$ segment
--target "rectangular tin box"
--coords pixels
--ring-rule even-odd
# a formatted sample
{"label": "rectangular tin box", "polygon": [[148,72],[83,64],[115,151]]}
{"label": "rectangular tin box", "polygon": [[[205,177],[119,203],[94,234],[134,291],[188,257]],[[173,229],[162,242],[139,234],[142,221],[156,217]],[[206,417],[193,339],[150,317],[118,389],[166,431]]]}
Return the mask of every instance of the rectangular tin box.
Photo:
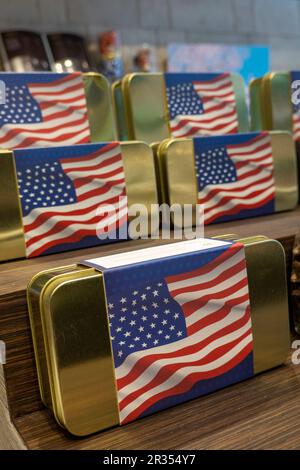
{"label": "rectangular tin box", "polygon": [[[140,73],[133,73],[125,76],[115,87],[115,96],[122,93],[122,100],[117,99],[118,112],[120,116],[124,115],[124,107],[127,129],[126,133],[130,139],[136,139],[151,143],[170,137],[180,137],[183,131],[173,129],[172,119],[177,105],[181,104],[181,111],[186,117],[181,119],[182,126],[190,126],[189,135],[200,133],[205,134],[217,134],[235,132],[247,132],[249,127],[244,85],[242,78],[237,74],[214,74]],[[199,122],[196,130],[191,123],[195,117]],[[188,104],[193,99],[196,107],[190,108]],[[181,90],[188,90],[186,96]],[[220,78],[220,86],[215,82]],[[233,115],[235,124],[232,128]],[[203,89],[198,87],[203,83]],[[209,91],[206,87],[213,87]],[[173,89],[174,93],[170,94]]]}
{"label": "rectangular tin box", "polygon": [[298,198],[297,165],[294,143],[290,133],[273,131],[269,132],[207,137],[202,137],[191,139],[169,139],[162,142],[159,146],[155,145],[157,171],[159,175],[161,200],[171,205],[176,204],[204,204],[204,212],[211,211],[211,218],[208,213],[205,219],[205,223],[213,223],[295,209]]}
{"label": "rectangular tin box", "polygon": [[[139,142],[128,142],[119,144],[113,143],[91,144],[60,147],[9,150],[0,150],[0,262],[18,258],[38,256],[39,252],[32,252],[27,244],[31,232],[33,239],[35,235],[31,230],[30,223],[27,231],[28,222],[26,222],[33,210],[29,214],[26,207],[25,182],[26,177],[34,178],[34,173],[51,170],[51,163],[55,161],[58,166],[55,168],[60,168],[59,157],[74,157],[74,162],[81,152],[87,160],[82,160],[76,170],[78,172],[84,167],[89,158],[96,151],[103,149],[103,161],[110,152],[116,152],[119,147],[121,152],[114,157],[112,163],[107,168],[114,172],[117,164],[125,179],[124,186],[127,198],[127,207],[137,203],[145,205],[151,215],[151,205],[157,203],[157,192],[154,160],[152,151],[147,144]],[[99,190],[99,196],[92,193],[93,205],[97,204],[98,199],[100,204],[102,200],[101,185],[112,184],[111,190],[116,195],[120,192],[118,184],[114,187],[113,173],[99,174],[104,171],[96,168],[93,173],[94,179],[90,183],[94,185],[94,190]],[[48,186],[52,184],[50,180],[51,176],[47,176],[46,189],[43,188],[43,175],[48,173],[39,173],[37,186],[29,180],[30,190],[35,194],[30,194],[36,204],[42,209],[41,203],[36,203],[45,197],[45,191],[51,192],[54,198],[57,187],[50,191]],[[76,237],[68,246],[59,245],[53,247],[51,252],[67,251],[81,247]],[[86,245],[84,237],[82,240],[83,246],[94,246],[104,242],[97,238],[95,232],[93,240]],[[62,185],[68,181],[70,185],[76,178],[69,172],[64,175]],[[46,200],[42,203],[45,211],[51,212],[51,203]],[[54,177],[54,184],[58,185],[63,173],[62,171]],[[70,211],[70,222],[72,215],[72,210],[76,210],[77,206],[69,204],[66,210]],[[59,224],[59,216],[56,222],[53,217],[55,224]],[[112,199],[108,199],[108,203],[112,203]],[[86,208],[91,204],[87,201]],[[73,223],[81,222],[76,219]],[[42,254],[50,253],[46,250]],[[97,158],[102,159],[102,154]],[[114,161],[118,158],[118,162]]]}
{"label": "rectangular tin box", "polygon": [[[53,73],[18,73],[0,72],[1,91],[4,90],[4,99],[0,101],[0,148],[10,148],[52,145],[70,145],[75,143],[98,142],[112,141],[117,139],[117,134],[110,85],[104,76],[96,73],[67,73],[63,74]],[[29,102],[28,114],[24,114],[24,110]],[[80,92],[79,86],[83,86],[83,98]],[[73,129],[78,129],[78,138]],[[36,140],[39,135],[43,136],[40,140]],[[52,114],[50,114],[49,105],[51,105]],[[84,118],[88,121],[85,127]],[[67,127],[66,123],[71,123]]]}
{"label": "rectangular tin box", "polygon": [[[58,423],[74,435],[83,436],[120,424],[111,340],[109,330],[108,309],[110,305],[104,280],[105,270],[79,265],[72,265],[41,272],[30,281],[28,288],[28,299],[30,318],[41,396],[44,404],[52,410]],[[289,325],[284,250],[279,242],[259,236],[233,240],[244,245],[248,283],[253,341],[253,366],[252,375],[280,365],[285,361],[289,348]],[[187,255],[178,255],[180,244],[189,242],[168,245],[163,248],[167,263],[183,261]],[[124,264],[138,263],[140,250],[134,252],[121,254],[120,272],[124,269]],[[156,259],[149,264],[150,269],[163,260]],[[223,236],[223,241],[233,236]],[[222,388],[222,383],[216,387]]]}
{"label": "rectangular tin box", "polygon": [[[293,87],[293,82],[297,80],[298,72],[272,72],[250,82],[250,88],[251,115],[252,129],[257,130],[263,129],[268,130],[285,130],[294,133],[293,118],[295,111],[292,100],[293,94],[296,91]],[[296,141],[297,136],[294,136]]]}
{"label": "rectangular tin box", "polygon": [[269,73],[258,79],[253,80],[250,85],[251,126],[253,130],[258,130],[262,129],[271,130],[279,130],[291,132],[295,143],[298,163],[298,181],[300,181],[299,165],[300,159],[300,109],[299,105],[300,101],[300,71],[291,71],[289,72],[275,72]]}

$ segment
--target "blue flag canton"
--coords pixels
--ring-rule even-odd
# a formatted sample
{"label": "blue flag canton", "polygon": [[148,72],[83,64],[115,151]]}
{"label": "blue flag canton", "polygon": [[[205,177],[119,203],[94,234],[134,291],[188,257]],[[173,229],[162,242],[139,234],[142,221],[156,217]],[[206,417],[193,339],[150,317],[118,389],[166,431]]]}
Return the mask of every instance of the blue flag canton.
{"label": "blue flag canton", "polygon": [[178,340],[185,338],[187,334],[186,327],[185,318],[180,306],[175,300],[171,298],[168,289],[166,282],[164,280],[161,282],[149,283],[142,288],[138,288],[130,291],[126,295],[120,296],[111,296],[108,300],[108,313],[110,328],[110,332],[114,355],[115,367],[121,365],[128,355],[136,351],[145,350],[169,344]]}
{"label": "blue flag canton", "polygon": [[174,119],[177,115],[199,115],[203,114],[204,110],[202,102],[198,94],[195,90],[192,82],[187,82],[183,83],[179,83],[175,85],[167,86],[166,90],[167,96],[167,101],[169,110],[170,120]]}
{"label": "blue flag canton", "polygon": [[297,114],[300,115],[300,101],[299,99],[299,103],[293,103],[293,114]]}
{"label": "blue flag canton", "polygon": [[35,99],[31,95],[26,85],[11,85],[5,82],[5,103],[0,105],[0,126],[7,124],[32,124],[42,122],[42,116],[40,108]]}
{"label": "blue flag canton", "polygon": [[[18,159],[16,159],[18,185],[22,208],[23,216],[28,215],[33,209],[68,205],[76,202],[76,194],[73,183],[69,177],[64,172],[59,161],[53,159],[44,161],[40,158],[36,163],[31,162],[30,166],[22,165],[18,166]],[[33,160],[28,157],[28,161]]]}
{"label": "blue flag canton", "polygon": [[198,187],[199,191],[203,190],[208,185],[212,185],[233,183],[237,181],[237,175],[234,163],[229,156],[225,146],[223,147],[200,150],[195,153],[195,165]]}

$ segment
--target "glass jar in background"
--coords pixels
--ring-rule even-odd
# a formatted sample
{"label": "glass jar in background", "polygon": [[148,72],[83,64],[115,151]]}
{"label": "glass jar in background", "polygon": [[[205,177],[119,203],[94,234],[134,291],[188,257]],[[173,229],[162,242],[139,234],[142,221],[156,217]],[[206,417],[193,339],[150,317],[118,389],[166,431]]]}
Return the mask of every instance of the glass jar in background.
{"label": "glass jar in background", "polygon": [[54,69],[57,72],[71,72],[78,71],[87,72],[91,70],[91,66],[85,40],[82,36],[76,34],[64,33],[47,34],[49,45],[53,59]]}
{"label": "glass jar in background", "polygon": [[4,69],[7,71],[19,72],[42,71],[51,71],[51,66],[50,61],[48,56],[44,39],[40,34],[30,31],[9,31],[1,33],[0,51]]}

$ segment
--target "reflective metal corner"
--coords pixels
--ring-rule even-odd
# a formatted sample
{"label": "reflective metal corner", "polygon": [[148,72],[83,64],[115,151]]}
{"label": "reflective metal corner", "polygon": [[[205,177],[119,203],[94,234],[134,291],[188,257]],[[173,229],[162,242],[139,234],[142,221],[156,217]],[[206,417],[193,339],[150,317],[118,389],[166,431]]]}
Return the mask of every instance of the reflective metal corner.
{"label": "reflective metal corner", "polygon": [[113,109],[111,88],[107,79],[102,75],[92,72],[82,74],[87,104],[88,116],[90,127],[91,141],[95,143],[99,142],[112,141],[116,140],[117,138],[116,124]]}

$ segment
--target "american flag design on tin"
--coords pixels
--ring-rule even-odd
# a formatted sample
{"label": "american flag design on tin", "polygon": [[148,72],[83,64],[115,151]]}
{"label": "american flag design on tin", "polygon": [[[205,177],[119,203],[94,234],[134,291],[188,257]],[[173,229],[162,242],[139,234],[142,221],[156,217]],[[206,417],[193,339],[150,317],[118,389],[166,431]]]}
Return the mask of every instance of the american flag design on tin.
{"label": "american flag design on tin", "polygon": [[198,190],[198,203],[204,205],[204,218],[205,224],[269,214],[275,212],[275,190],[274,167],[270,134],[266,132],[258,133],[241,134],[215,137],[204,137],[194,138],[195,166]]}
{"label": "american flag design on tin", "polygon": [[63,74],[49,73],[0,73],[0,80],[5,90],[5,99],[0,104],[0,147],[10,149],[25,147],[38,147],[79,144],[90,142],[90,133],[85,94],[82,76],[80,73]]}
{"label": "american flag design on tin", "polygon": [[230,74],[225,73],[221,74],[212,74],[166,73],[165,78],[170,129],[172,137],[189,137],[197,135],[206,135],[229,134],[238,132],[238,119],[236,105],[236,98]]}
{"label": "american flag design on tin", "polygon": [[[18,149],[14,151],[20,200],[22,209],[22,217],[25,237],[26,253],[27,257],[32,257],[50,253],[101,244],[97,234],[121,228],[127,221],[127,202],[124,170],[120,145],[117,141],[112,143],[94,144],[61,147],[28,149]],[[109,210],[105,211],[106,206]]]}
{"label": "american flag design on tin", "polygon": [[138,418],[186,401],[253,376],[253,343],[248,284],[244,247],[238,243],[226,243],[225,246],[154,261],[140,263],[104,270],[104,274],[110,331],[114,359],[120,418],[120,423],[124,424]]}

